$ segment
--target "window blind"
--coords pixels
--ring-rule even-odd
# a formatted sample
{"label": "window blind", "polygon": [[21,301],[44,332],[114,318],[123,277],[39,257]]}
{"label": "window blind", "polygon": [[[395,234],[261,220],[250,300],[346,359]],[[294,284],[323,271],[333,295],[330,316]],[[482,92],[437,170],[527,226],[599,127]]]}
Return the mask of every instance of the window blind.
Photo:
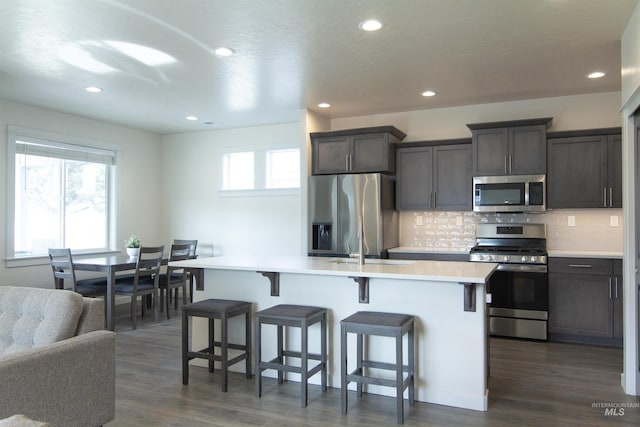
{"label": "window blind", "polygon": [[115,151],[62,143],[51,141],[41,140],[34,138],[27,138],[21,137],[15,141],[15,146],[16,154],[21,154],[44,157],[87,162],[109,165],[114,165],[116,156]]}

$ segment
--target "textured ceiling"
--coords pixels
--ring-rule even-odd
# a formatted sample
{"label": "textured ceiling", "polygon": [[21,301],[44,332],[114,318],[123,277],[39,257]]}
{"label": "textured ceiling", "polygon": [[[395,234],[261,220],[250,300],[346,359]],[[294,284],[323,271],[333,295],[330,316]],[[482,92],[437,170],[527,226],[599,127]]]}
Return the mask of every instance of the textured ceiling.
{"label": "textured ceiling", "polygon": [[[168,133],[297,121],[301,110],[310,109],[332,118],[524,99],[620,90],[620,37],[638,0],[120,0],[0,0],[0,98],[41,106],[160,133]],[[151,48],[165,55],[155,65],[142,62],[127,47]],[[359,30],[358,24],[371,16],[383,20],[384,28],[372,34]],[[210,51],[219,45],[235,49],[235,56],[220,59]],[[606,71],[606,78],[589,80],[584,76],[594,70]],[[89,84],[105,89],[101,94],[88,94],[82,89]],[[438,93],[429,99],[419,95],[429,88]],[[319,109],[316,105],[322,101],[333,104],[330,109]],[[200,118],[194,122],[185,121],[187,114]]]}

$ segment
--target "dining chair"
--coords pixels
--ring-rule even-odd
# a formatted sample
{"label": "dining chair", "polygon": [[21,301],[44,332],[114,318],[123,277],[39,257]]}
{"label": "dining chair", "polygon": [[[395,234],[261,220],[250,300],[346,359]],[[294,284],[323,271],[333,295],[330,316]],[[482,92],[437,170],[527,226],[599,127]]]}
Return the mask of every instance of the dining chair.
{"label": "dining chair", "polygon": [[158,304],[159,290],[160,268],[162,261],[164,249],[164,245],[159,246],[142,246],[138,255],[135,272],[132,281],[116,281],[115,290],[116,295],[123,295],[131,297],[131,312],[132,328],[136,330],[137,324],[136,305],[138,297],[142,297],[142,317],[145,313],[146,303],[144,297],[148,295],[152,298],[152,305],[155,321],[159,321],[159,309]]}
{"label": "dining chair", "polygon": [[190,258],[196,258],[196,252],[198,240],[190,240],[178,239],[174,239],[173,244],[177,244],[181,245],[185,244],[189,245],[189,254]]}
{"label": "dining chair", "polygon": [[[190,247],[189,253],[189,257],[193,259],[197,258],[196,252],[198,240],[194,240],[174,239],[173,244],[188,244]],[[187,278],[189,282],[189,302],[191,303],[193,302],[194,280],[193,275],[189,272],[187,272]]]}
{"label": "dining chair", "polygon": [[54,284],[57,289],[65,289],[74,291],[86,297],[92,297],[105,296],[107,291],[106,278],[94,278],[77,280],[73,263],[71,252],[70,248],[49,248],[48,253],[53,274],[54,280]]}
{"label": "dining chair", "polygon": [[[159,288],[160,286],[160,311],[163,312],[163,307],[166,302],[166,311],[167,319],[170,319],[170,294],[175,288],[174,305],[175,310],[178,310],[179,290],[182,287],[182,303],[186,303],[186,289],[187,273],[184,268],[168,266],[165,274],[160,275]],[[190,244],[173,244],[171,247],[168,262],[184,260],[190,259]]]}

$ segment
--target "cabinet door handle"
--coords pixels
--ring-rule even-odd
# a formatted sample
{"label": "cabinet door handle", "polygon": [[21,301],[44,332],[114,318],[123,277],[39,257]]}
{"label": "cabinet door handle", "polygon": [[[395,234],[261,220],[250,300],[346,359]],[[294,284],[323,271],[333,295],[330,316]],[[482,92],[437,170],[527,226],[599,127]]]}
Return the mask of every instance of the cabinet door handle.
{"label": "cabinet door handle", "polygon": [[348,154],[347,157],[347,171],[351,172],[353,168],[352,154]]}
{"label": "cabinet door handle", "polygon": [[607,190],[605,186],[603,189],[603,207],[607,208]]}
{"label": "cabinet door handle", "polygon": [[509,155],[509,172],[507,173],[512,174],[512,168],[513,170],[512,166],[513,160],[511,155]]}
{"label": "cabinet door handle", "polygon": [[612,192],[612,187],[609,187],[609,207],[613,207]]}
{"label": "cabinet door handle", "polygon": [[609,298],[611,301],[612,297],[612,279],[610,276],[609,281]]}
{"label": "cabinet door handle", "polygon": [[614,278],[615,282],[615,298],[618,299],[618,278],[616,277]]}
{"label": "cabinet door handle", "polygon": [[592,265],[588,264],[570,264],[569,267],[576,268],[592,268]]}
{"label": "cabinet door handle", "polygon": [[507,174],[508,174],[508,158],[505,154],[504,159],[504,173]]}
{"label": "cabinet door handle", "polygon": [[346,155],[345,156],[345,170],[348,172],[350,168],[349,167],[350,163],[349,162],[349,157],[350,155],[348,154]]}
{"label": "cabinet door handle", "polygon": [[434,194],[434,202],[433,207],[434,209],[437,208],[437,191],[435,191]]}

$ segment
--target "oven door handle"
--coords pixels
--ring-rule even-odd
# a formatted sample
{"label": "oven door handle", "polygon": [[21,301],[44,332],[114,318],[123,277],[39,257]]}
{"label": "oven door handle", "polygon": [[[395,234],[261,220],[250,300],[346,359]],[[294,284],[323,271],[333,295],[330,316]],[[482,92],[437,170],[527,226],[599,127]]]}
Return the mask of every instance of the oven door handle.
{"label": "oven door handle", "polygon": [[523,265],[515,264],[498,264],[497,271],[517,272],[534,273],[547,273],[548,271],[547,265],[537,265],[521,264]]}

